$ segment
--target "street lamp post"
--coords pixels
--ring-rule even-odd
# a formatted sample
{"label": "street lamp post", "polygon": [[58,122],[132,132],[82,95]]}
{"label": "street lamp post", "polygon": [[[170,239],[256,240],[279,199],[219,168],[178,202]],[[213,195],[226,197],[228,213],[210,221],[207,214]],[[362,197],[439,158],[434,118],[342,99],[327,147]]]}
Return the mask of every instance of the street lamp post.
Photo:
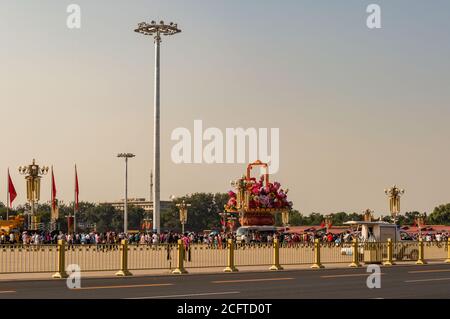
{"label": "street lamp post", "polygon": [[389,200],[390,211],[394,222],[395,225],[397,221],[397,217],[400,212],[400,197],[405,193],[405,189],[400,189],[395,185],[388,189],[385,189],[385,194],[388,196]]}
{"label": "street lamp post", "polygon": [[328,234],[330,227],[331,229],[332,221],[332,215],[326,215],[325,217],[325,221],[326,233]]}
{"label": "street lamp post", "polygon": [[365,209],[367,210],[363,211],[363,218],[365,222],[371,222],[374,218],[374,212],[370,209]]}
{"label": "street lamp post", "polygon": [[422,238],[422,228],[425,224],[426,217],[427,217],[426,213],[423,213],[418,215],[415,221],[417,225],[419,232],[419,238]]}
{"label": "street lamp post", "polygon": [[40,183],[41,177],[47,174],[49,170],[49,166],[40,166],[36,164],[35,159],[33,159],[30,165],[19,166],[18,170],[20,174],[25,175],[26,182],[27,188],[27,199],[30,204],[31,208],[31,217],[28,223],[29,227],[31,226],[32,230],[35,230],[37,225],[35,219],[36,208],[36,204],[40,199]]}
{"label": "street lamp post", "polygon": [[134,159],[135,155],[131,153],[121,153],[116,156],[119,158],[125,158],[125,190],[124,211],[124,231],[125,235],[128,231],[128,227],[127,229],[128,223],[128,159],[133,157]]}
{"label": "street lamp post", "polygon": [[155,45],[155,71],[154,94],[154,154],[153,163],[154,185],[152,197],[153,199],[153,219],[154,227],[157,233],[160,233],[160,49],[161,37],[162,35],[169,36],[181,32],[175,23],[166,24],[162,20],[158,25],[154,20],[150,24],[143,22],[138,24],[138,28],[134,31],[143,34],[153,36]]}
{"label": "street lamp post", "polygon": [[219,216],[221,216],[221,220],[222,228],[223,233],[226,233],[226,229],[227,217],[228,216],[227,212],[219,212]]}
{"label": "street lamp post", "polygon": [[185,225],[187,221],[188,207],[192,206],[191,205],[191,204],[186,204],[184,199],[181,203],[175,205],[179,208],[179,214],[180,222],[182,226],[182,234],[184,234],[184,231]]}
{"label": "street lamp post", "polygon": [[290,213],[289,210],[284,210],[286,211],[282,211],[282,223],[284,227],[284,231],[286,232],[287,231],[287,227],[289,224]]}

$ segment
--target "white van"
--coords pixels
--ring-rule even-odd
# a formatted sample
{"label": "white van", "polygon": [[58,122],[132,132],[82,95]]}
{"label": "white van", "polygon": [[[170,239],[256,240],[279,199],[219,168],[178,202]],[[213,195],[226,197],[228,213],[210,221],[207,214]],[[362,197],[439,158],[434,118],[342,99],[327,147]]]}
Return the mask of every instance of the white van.
{"label": "white van", "polygon": [[265,240],[269,234],[273,236],[276,232],[276,227],[274,226],[242,226],[237,229],[236,234],[236,242],[239,243],[251,243],[253,235],[254,234],[259,233],[264,242]]}

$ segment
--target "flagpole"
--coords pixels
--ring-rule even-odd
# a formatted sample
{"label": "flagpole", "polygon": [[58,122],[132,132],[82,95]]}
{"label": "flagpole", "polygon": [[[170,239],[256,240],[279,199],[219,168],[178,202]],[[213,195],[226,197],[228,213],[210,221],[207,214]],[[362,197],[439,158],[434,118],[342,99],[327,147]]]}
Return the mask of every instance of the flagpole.
{"label": "flagpole", "polygon": [[56,221],[54,217],[55,216],[56,204],[56,192],[55,190],[56,188],[54,176],[53,165],[51,167],[51,212],[50,225],[50,229],[53,230],[53,225],[57,224],[56,223]]}
{"label": "flagpole", "polygon": [[55,200],[53,191],[54,183],[54,178],[53,165],[51,165],[51,196],[51,216],[53,216],[54,200]]}
{"label": "flagpole", "polygon": [[7,174],[8,172],[7,177],[7,203],[6,216],[6,220],[9,220],[9,207],[10,203],[9,188],[9,169],[8,167]]}
{"label": "flagpole", "polygon": [[73,213],[74,217],[73,220],[74,226],[74,236],[76,233],[76,186],[77,172],[76,165],[75,163],[75,168],[74,185],[74,209]]}

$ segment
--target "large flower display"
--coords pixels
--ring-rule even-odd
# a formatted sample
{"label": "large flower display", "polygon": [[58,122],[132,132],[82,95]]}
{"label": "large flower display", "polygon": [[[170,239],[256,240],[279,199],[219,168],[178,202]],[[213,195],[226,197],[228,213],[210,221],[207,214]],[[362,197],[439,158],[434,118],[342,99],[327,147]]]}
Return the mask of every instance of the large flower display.
{"label": "large flower display", "polygon": [[[251,210],[266,209],[291,209],[293,204],[287,197],[288,189],[284,190],[281,188],[281,184],[277,182],[264,184],[264,175],[257,182],[255,178],[247,179],[244,175],[243,178],[239,179],[236,188],[239,189],[239,188],[247,190],[249,198],[248,203],[248,208]],[[229,199],[224,208],[228,211],[238,211],[237,194],[233,191],[228,191]]]}

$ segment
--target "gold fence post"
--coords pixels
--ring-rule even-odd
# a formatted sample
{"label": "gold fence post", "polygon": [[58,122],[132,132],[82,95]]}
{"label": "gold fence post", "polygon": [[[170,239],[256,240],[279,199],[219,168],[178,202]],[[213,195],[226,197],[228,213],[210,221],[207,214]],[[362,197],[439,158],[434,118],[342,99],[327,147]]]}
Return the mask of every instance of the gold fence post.
{"label": "gold fence post", "polygon": [[315,239],[314,244],[314,264],[310,267],[313,269],[317,269],[324,268],[320,261],[320,244],[319,239]]}
{"label": "gold fence post", "polygon": [[177,268],[172,271],[172,274],[183,274],[187,273],[187,272],[184,267],[184,259],[185,251],[183,242],[180,238],[178,241],[177,248],[178,253],[177,256]]}
{"label": "gold fence post", "polygon": [[283,268],[280,264],[279,259],[279,240],[276,238],[274,238],[273,243],[273,249],[274,247],[273,254],[274,252],[273,259],[273,264],[269,269],[269,270],[274,271],[279,270],[283,270]]}
{"label": "gold fence post", "polygon": [[422,265],[426,264],[426,261],[424,259],[424,247],[423,240],[420,236],[418,246],[418,260],[416,262],[417,265]]}
{"label": "gold fence post", "polygon": [[393,261],[393,244],[391,238],[388,238],[387,241],[387,260],[383,262],[383,265],[386,266],[391,266],[395,264]]}
{"label": "gold fence post", "polygon": [[227,266],[224,270],[224,272],[236,272],[239,270],[235,267],[234,254],[234,244],[232,239],[228,239],[227,242],[228,243],[227,248]]}
{"label": "gold fence post", "polygon": [[357,238],[354,238],[352,244],[352,262],[349,266],[349,267],[356,268],[361,266],[359,262],[359,258],[358,257],[359,253],[358,249],[359,247]]}
{"label": "gold fence post", "polygon": [[447,260],[446,258],[445,263],[450,263],[450,238],[449,236],[447,243]]}
{"label": "gold fence post", "polygon": [[128,269],[128,241],[124,239],[124,240],[121,241],[120,250],[121,253],[120,256],[121,269],[116,273],[116,276],[131,276],[132,274]]}
{"label": "gold fence post", "polygon": [[68,278],[68,275],[65,270],[65,244],[64,240],[58,240],[57,249],[57,271],[52,277],[57,279],[64,278]]}

